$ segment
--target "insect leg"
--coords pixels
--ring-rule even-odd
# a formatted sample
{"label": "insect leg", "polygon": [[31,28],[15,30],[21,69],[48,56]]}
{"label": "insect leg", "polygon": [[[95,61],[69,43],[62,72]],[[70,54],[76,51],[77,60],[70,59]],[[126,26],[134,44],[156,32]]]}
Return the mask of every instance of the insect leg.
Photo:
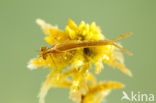
{"label": "insect leg", "polygon": [[48,55],[50,56],[52,62],[54,65],[57,70],[57,68],[56,64],[53,58],[53,54],[52,53]]}

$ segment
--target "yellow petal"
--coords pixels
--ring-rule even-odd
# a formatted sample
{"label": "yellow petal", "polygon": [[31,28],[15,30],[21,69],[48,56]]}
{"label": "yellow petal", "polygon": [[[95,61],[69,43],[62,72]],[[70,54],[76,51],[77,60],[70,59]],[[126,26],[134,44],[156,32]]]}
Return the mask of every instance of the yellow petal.
{"label": "yellow petal", "polygon": [[123,64],[120,64],[120,63],[116,61],[112,61],[112,66],[118,67],[122,72],[130,76],[132,76],[132,74],[130,70],[126,68]]}
{"label": "yellow petal", "polygon": [[68,26],[67,25],[65,29],[71,39],[75,39],[76,35],[74,30],[73,30]]}
{"label": "yellow petal", "polygon": [[37,19],[36,22],[39,26],[40,25],[43,30],[45,34],[50,34],[50,29],[52,28],[57,29],[57,27],[55,26],[51,26],[53,25],[47,24],[44,20],[40,19]]}
{"label": "yellow petal", "polygon": [[68,21],[68,25],[71,29],[76,30],[77,28],[77,26],[75,22],[70,19]]}

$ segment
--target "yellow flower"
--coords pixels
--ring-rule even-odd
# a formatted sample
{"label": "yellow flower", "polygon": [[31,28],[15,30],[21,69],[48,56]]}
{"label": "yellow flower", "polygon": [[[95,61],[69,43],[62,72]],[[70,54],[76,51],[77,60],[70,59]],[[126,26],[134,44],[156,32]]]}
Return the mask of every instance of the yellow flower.
{"label": "yellow flower", "polygon": [[42,84],[41,91],[39,95],[40,103],[44,103],[45,96],[50,88],[55,87],[62,87],[70,89],[70,97],[74,102],[79,103],[100,103],[103,97],[107,95],[111,89],[116,88],[122,88],[123,84],[116,82],[109,81],[107,82],[97,82],[96,79],[91,71],[92,67],[91,64],[93,63],[95,67],[95,72],[96,74],[100,73],[103,68],[105,63],[113,67],[117,67],[123,72],[131,76],[131,72],[124,66],[123,61],[123,57],[119,50],[119,49],[125,52],[130,53],[122,48],[117,44],[111,42],[122,38],[129,34],[124,35],[116,38],[112,40],[107,40],[101,32],[100,27],[95,24],[95,22],[90,24],[86,24],[83,20],[78,26],[73,20],[68,20],[68,24],[65,28],[65,30],[61,30],[57,27],[46,23],[41,19],[37,19],[37,22],[41,27],[44,33],[47,34],[44,40],[52,46],[48,47],[41,47],[39,56],[37,58],[33,59],[29,62],[28,67],[32,69],[35,69],[42,66],[46,68],[50,68],[50,73],[47,77],[47,80]]}

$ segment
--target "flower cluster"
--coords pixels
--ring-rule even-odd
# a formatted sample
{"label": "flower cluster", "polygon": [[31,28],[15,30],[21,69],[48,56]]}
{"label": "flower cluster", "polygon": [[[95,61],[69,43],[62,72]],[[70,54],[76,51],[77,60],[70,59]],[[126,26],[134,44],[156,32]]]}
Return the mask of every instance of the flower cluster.
{"label": "flower cluster", "polygon": [[[131,72],[124,66],[123,61],[123,57],[118,48],[117,48],[113,45],[92,46],[88,47],[83,47],[83,45],[80,47],[76,47],[73,49],[68,50],[68,46],[66,44],[66,48],[64,45],[65,50],[55,53],[49,52],[45,52],[48,50],[52,50],[47,47],[41,47],[40,54],[40,55],[33,59],[29,61],[28,67],[31,69],[35,69],[42,66],[42,67],[49,68],[50,72],[48,76],[47,75],[47,79],[42,85],[41,90],[39,95],[40,101],[40,103],[44,103],[44,100],[47,93],[50,88],[58,87],[65,88],[69,88],[70,90],[70,97],[74,102],[79,103],[100,103],[103,97],[104,97],[108,94],[111,89],[118,88],[122,88],[124,85],[118,82],[108,81],[100,81],[98,82],[94,76],[94,73],[90,71],[94,67],[95,74],[96,74],[100,73],[103,68],[104,70],[104,65],[102,64],[107,64],[113,67],[117,67],[118,68],[123,72],[131,76]],[[68,20],[68,24],[65,29],[66,30],[60,30],[57,26],[53,26],[44,22],[43,20],[37,18],[37,22],[41,27],[44,33],[46,34],[45,41],[50,44],[52,48],[59,44],[64,43],[70,42],[70,46],[72,46],[72,43],[88,40],[88,44],[95,40],[107,40],[101,32],[100,27],[95,24],[95,22],[91,23],[92,24],[87,24],[83,21],[78,25],[73,21],[72,20]],[[94,64],[94,66],[90,65]]]}

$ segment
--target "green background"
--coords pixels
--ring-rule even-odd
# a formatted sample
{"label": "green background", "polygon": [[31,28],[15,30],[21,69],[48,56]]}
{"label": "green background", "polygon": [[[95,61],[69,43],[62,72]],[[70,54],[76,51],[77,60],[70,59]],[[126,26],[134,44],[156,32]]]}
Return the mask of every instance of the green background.
{"label": "green background", "polygon": [[[55,25],[56,23],[63,30],[69,18],[73,19],[78,25],[81,20],[83,20],[88,23],[95,21],[97,25],[101,27],[103,33],[107,38],[111,39],[120,35],[121,34],[129,32],[133,32],[133,36],[120,40],[121,44],[127,49],[133,52],[135,54],[133,56],[129,56],[124,54],[125,58],[125,63],[127,67],[131,70],[133,74],[132,78],[122,73],[118,70],[113,69],[105,64],[105,68],[100,75],[97,76],[99,80],[110,80],[119,81],[125,84],[127,86],[123,89],[112,90],[111,94],[102,102],[111,103],[120,103],[122,102],[127,103],[129,101],[121,101],[120,99],[122,96],[122,91],[125,90],[129,94],[131,91],[145,93],[151,93],[156,94],[156,74],[155,76],[156,68],[156,45],[155,47],[156,39],[156,0],[61,0],[0,0],[0,103],[38,103],[38,100],[37,96],[39,92],[41,84],[44,80],[49,71],[47,70],[40,69],[33,71],[31,71],[26,67],[29,60],[36,56],[41,45],[47,45],[43,39],[44,35],[38,25],[36,25],[35,21],[37,18],[41,18],[50,23]],[[56,89],[51,89],[48,94],[46,98],[46,103],[73,103],[68,97],[69,90],[58,88]]]}

